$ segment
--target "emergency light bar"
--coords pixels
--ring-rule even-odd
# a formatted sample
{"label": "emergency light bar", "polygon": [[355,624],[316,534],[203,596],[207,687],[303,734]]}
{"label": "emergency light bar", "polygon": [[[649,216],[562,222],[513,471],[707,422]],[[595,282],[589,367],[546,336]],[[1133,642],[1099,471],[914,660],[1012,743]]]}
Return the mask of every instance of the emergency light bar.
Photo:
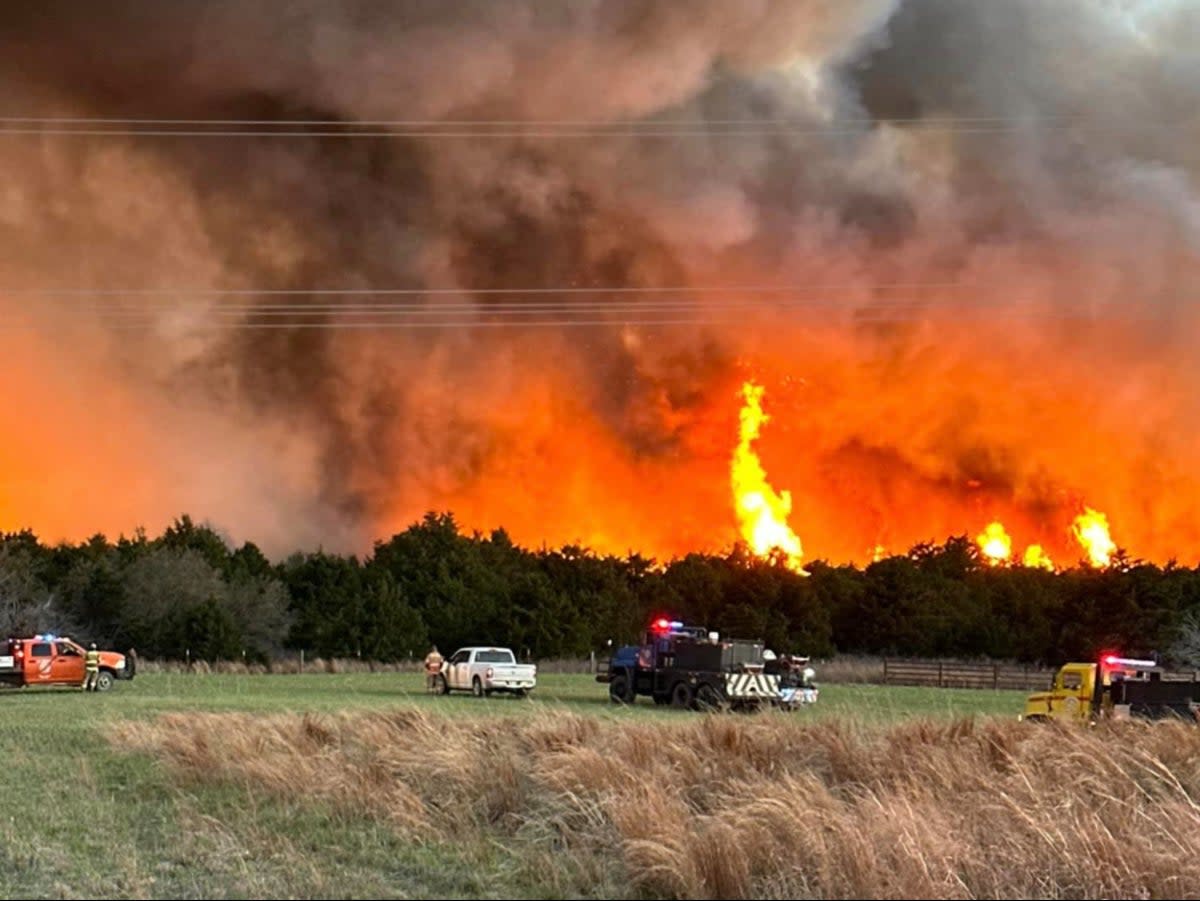
{"label": "emergency light bar", "polygon": [[1153,660],[1120,657],[1116,655],[1110,654],[1102,657],[1102,662],[1109,667],[1150,668],[1155,668],[1158,664]]}

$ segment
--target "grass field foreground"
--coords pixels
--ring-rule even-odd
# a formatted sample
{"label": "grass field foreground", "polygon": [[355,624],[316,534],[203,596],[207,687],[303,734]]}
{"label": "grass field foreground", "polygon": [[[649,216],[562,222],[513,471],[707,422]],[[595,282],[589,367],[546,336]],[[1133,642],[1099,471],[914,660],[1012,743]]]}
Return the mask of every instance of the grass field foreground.
{"label": "grass field foreground", "polygon": [[705,716],[652,708],[615,709],[587,676],[547,677],[533,700],[426,697],[416,676],[146,676],[103,696],[47,691],[1,695],[6,708],[4,795],[19,800],[0,827],[9,897],[614,897],[1179,897],[1200,894],[1200,730],[1138,724],[1093,731],[1027,727],[1014,721],[1020,694],[830,685],[817,706],[791,715]]}

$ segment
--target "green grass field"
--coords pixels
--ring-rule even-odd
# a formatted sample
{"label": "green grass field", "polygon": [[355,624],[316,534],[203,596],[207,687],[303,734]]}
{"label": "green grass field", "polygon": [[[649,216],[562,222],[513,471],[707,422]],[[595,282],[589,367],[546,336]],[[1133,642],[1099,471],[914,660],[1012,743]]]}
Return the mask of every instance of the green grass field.
{"label": "green grass field", "polygon": [[[378,674],[245,676],[145,674],[100,696],[59,689],[0,690],[0,740],[5,760],[0,776],[4,815],[0,820],[0,847],[5,897],[551,897],[580,891],[553,873],[531,871],[503,841],[413,843],[377,818],[351,816],[312,799],[272,797],[243,784],[181,778],[158,759],[117,749],[108,739],[120,723],[194,711],[263,714],[420,710],[438,720],[491,719],[503,730],[506,717],[521,718],[562,711],[615,723],[680,724],[703,715],[657,708],[644,698],[631,708],[615,708],[591,676],[545,675],[530,699],[427,696],[419,674]],[[817,705],[788,714],[766,714],[819,722],[842,717],[864,728],[914,717],[1015,717],[1021,710],[1022,693],[827,684]],[[600,881],[590,888],[598,898],[622,888]]]}

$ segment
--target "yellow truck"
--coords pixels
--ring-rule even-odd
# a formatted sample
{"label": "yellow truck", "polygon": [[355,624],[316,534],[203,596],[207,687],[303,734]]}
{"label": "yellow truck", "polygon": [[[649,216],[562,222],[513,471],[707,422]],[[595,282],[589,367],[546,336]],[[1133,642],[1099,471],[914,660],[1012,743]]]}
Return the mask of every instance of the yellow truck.
{"label": "yellow truck", "polygon": [[1200,673],[1170,673],[1153,660],[1124,657],[1108,653],[1092,663],[1075,662],[1064,664],[1056,674],[1050,690],[1029,695],[1020,719],[1027,722],[1062,721],[1089,723],[1102,719],[1161,719],[1173,717],[1195,722],[1200,716]]}

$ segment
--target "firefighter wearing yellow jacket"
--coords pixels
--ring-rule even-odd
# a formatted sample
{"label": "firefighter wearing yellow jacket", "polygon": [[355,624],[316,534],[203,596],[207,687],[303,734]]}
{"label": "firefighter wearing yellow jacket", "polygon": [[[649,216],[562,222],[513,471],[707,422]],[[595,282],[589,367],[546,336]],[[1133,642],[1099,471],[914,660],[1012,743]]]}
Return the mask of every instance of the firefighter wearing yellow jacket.
{"label": "firefighter wearing yellow jacket", "polygon": [[94,642],[90,644],[85,657],[85,678],[83,687],[85,691],[96,691],[99,679],[100,659],[100,655]]}

